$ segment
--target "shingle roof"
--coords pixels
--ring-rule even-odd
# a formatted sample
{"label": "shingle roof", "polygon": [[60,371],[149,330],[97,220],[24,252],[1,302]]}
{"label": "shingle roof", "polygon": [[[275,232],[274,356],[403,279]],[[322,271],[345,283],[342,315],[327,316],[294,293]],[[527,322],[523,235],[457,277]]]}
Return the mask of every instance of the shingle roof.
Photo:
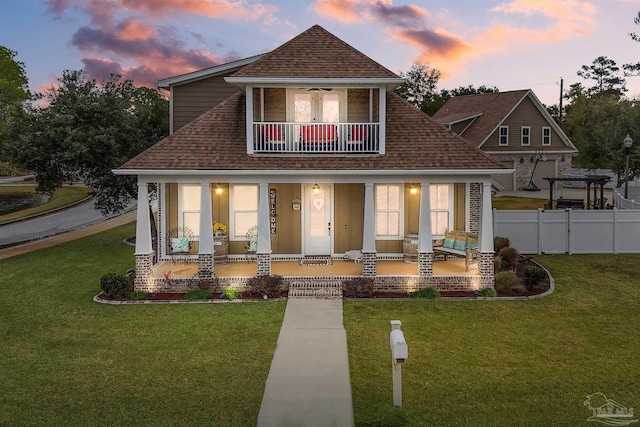
{"label": "shingle roof", "polygon": [[234,73],[231,77],[250,77],[273,78],[281,77],[294,78],[400,78],[396,74],[376,62],[318,25],[314,26],[285,43],[255,62]]}
{"label": "shingle roof", "polygon": [[382,156],[334,156],[314,155],[300,156],[246,155],[245,96],[237,93],[126,163],[119,169],[226,170],[409,170],[442,169],[462,170],[467,169],[500,169],[505,167],[492,158],[411,105],[394,93],[387,93],[386,146],[386,154]]}
{"label": "shingle roof", "polygon": [[472,126],[466,129],[463,135],[465,139],[473,143],[479,147],[484,141],[521,101],[529,92],[529,90],[520,90],[515,91],[458,96],[451,98],[434,114],[433,118],[440,123],[448,124],[452,122],[451,118],[459,118],[466,115],[471,116],[482,112],[481,116],[477,117]]}

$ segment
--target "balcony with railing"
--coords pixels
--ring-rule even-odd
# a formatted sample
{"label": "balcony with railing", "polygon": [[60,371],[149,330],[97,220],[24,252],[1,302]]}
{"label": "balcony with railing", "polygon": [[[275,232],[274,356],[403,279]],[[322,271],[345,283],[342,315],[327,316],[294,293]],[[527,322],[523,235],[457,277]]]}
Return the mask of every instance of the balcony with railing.
{"label": "balcony with railing", "polygon": [[332,154],[340,154],[344,153],[359,154],[380,154],[380,123],[323,123],[261,122],[253,122],[253,153]]}

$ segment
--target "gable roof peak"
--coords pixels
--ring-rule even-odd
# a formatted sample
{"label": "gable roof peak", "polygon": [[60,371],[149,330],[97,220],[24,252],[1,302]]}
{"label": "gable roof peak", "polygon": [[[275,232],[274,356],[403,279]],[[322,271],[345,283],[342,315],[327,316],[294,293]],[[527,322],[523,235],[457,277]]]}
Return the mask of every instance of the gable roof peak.
{"label": "gable roof peak", "polygon": [[372,78],[397,79],[401,81],[399,76],[361,52],[319,25],[316,24],[265,55],[253,63],[242,68],[230,77],[235,78],[315,78],[319,79],[332,78]]}

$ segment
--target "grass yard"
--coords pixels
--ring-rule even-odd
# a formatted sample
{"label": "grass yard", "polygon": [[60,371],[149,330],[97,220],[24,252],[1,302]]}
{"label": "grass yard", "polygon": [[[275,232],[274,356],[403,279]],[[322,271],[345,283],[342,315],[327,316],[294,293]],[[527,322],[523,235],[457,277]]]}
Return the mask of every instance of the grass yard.
{"label": "grass yard", "polygon": [[[587,395],[599,392],[627,407],[640,408],[640,291],[638,275],[639,255],[569,255],[536,257],[556,278],[557,288],[555,293],[543,299],[519,302],[499,301],[440,302],[344,302],[344,315],[348,338],[351,375],[356,426],[449,426],[514,426],[587,425],[586,419],[593,414],[583,403]],[[393,408],[390,363],[389,334],[391,319],[401,319],[409,350],[409,358],[403,369],[404,407]]]}
{"label": "grass yard", "polygon": [[[4,215],[0,215],[0,224],[2,224],[24,218],[30,216],[47,212],[72,204],[89,197],[92,190],[86,187],[74,186],[65,186],[55,191],[51,196],[48,202],[38,206],[14,212]],[[35,185],[9,185],[7,186],[0,186],[0,194],[35,194]]]}
{"label": "grass yard", "polygon": [[142,306],[110,306],[93,303],[92,298],[99,290],[99,277],[108,272],[123,273],[134,264],[133,248],[122,244],[122,240],[134,232],[134,224],[115,229],[52,248],[0,261],[3,274],[0,291],[0,425],[58,425],[63,426],[108,425],[188,425],[255,426],[265,384],[285,309],[285,303],[148,305]]}

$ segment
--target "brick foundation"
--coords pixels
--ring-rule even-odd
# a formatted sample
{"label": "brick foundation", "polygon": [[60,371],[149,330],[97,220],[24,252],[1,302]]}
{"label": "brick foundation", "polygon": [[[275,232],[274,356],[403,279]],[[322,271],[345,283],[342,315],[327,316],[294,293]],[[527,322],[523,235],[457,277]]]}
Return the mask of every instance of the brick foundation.
{"label": "brick foundation", "polygon": [[363,258],[362,261],[363,267],[362,271],[364,277],[376,277],[376,252],[362,252]]}

